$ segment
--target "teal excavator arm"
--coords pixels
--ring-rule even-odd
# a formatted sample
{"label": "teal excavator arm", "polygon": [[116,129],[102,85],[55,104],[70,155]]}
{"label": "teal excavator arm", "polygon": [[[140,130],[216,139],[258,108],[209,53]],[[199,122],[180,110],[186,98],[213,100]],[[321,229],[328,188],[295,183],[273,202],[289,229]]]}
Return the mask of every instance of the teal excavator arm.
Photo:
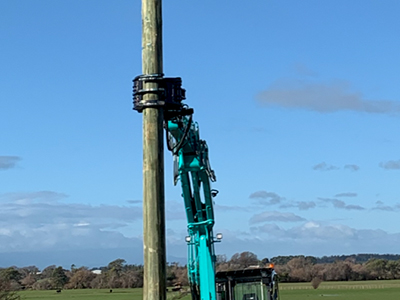
{"label": "teal excavator arm", "polygon": [[[183,200],[187,217],[189,235],[186,239],[188,246],[188,277],[193,300],[216,300],[216,286],[218,286],[218,299],[224,300],[241,299],[279,299],[277,276],[272,266],[261,268],[230,271],[215,273],[215,263],[214,242],[219,241],[222,236],[218,234],[216,239],[213,235],[214,218],[213,199],[219,192],[211,189],[210,183],[216,180],[214,172],[210,167],[207,142],[200,139],[198,124],[192,121],[193,110],[182,103],[185,98],[185,90],[181,88],[181,78],[164,78],[162,74],[138,75],[134,80],[133,92],[134,100],[134,109],[140,112],[147,107],[163,107],[164,117],[164,125],[166,132],[168,149],[172,152],[174,160],[174,184],[181,182]],[[144,94],[158,94],[157,100],[144,100]]]}
{"label": "teal excavator arm", "polygon": [[186,239],[188,246],[188,276],[193,300],[216,300],[215,285],[215,264],[214,243],[213,228],[214,222],[213,197],[217,195],[217,190],[212,190],[209,183],[216,180],[214,172],[210,166],[208,155],[208,148],[206,142],[199,137],[199,129],[197,123],[192,122],[192,114],[189,116],[175,116],[166,123],[168,149],[172,151],[174,159],[174,183],[176,184],[179,178],[181,183],[183,200],[187,217],[189,235]]}
{"label": "teal excavator arm", "polygon": [[[140,112],[147,107],[163,107],[164,115],[164,126],[166,130],[168,150],[172,151],[174,162],[174,183],[181,182],[183,200],[187,217],[189,235],[186,239],[188,246],[188,277],[193,300],[216,300],[215,265],[214,243],[220,239],[221,235],[216,239],[213,235],[214,216],[213,199],[218,192],[211,189],[210,182],[216,180],[214,172],[210,166],[208,155],[208,148],[206,142],[200,139],[198,124],[192,121],[193,110],[182,103],[185,98],[185,90],[181,88],[181,78],[165,78],[162,74],[138,75],[134,80],[133,92],[134,100],[134,109]],[[144,100],[144,94],[157,94],[157,100]]]}

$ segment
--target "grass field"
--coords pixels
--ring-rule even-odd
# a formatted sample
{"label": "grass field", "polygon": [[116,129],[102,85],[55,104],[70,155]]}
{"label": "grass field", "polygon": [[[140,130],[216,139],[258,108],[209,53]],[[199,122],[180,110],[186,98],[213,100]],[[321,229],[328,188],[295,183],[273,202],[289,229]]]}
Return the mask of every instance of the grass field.
{"label": "grass field", "polygon": [[313,289],[310,283],[300,283],[292,284],[288,283],[284,284],[280,284],[281,300],[301,300],[326,299],[326,298],[334,300],[400,300],[400,280],[391,280],[389,281],[371,281],[349,282],[323,282],[317,289]]}
{"label": "grass field", "polygon": [[24,291],[20,292],[21,297],[22,295],[22,300],[29,300],[33,299],[38,300],[61,300],[65,299],[84,300],[115,300],[138,300],[142,299],[142,289],[113,289],[112,293],[109,292],[109,290],[101,289],[80,289],[76,290],[62,290],[62,292],[58,294],[55,290],[47,291]]}
{"label": "grass field", "polygon": [[[280,284],[281,300],[306,300],[321,299],[342,300],[400,300],[400,280],[392,280],[390,281],[373,281],[351,282],[322,282],[318,289],[313,289],[310,283],[284,283]],[[65,299],[84,300],[142,300],[142,289],[114,289],[111,294],[109,290],[89,289],[86,290],[64,290],[59,295],[54,291],[26,291],[20,292],[23,300],[61,300]],[[168,292],[167,295],[167,300],[172,300],[176,294]],[[188,295],[181,300],[191,300],[190,296]]]}

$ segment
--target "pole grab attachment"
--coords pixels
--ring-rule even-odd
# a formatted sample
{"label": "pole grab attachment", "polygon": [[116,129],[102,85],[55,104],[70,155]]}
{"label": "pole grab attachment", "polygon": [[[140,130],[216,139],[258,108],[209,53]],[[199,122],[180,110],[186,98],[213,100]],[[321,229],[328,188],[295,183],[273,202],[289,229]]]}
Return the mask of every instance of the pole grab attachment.
{"label": "pole grab attachment", "polygon": [[[181,87],[182,83],[182,79],[179,77],[170,77],[164,78],[162,74],[150,74],[148,75],[139,75],[133,79],[133,109],[141,113],[145,108],[152,107],[162,107],[167,111],[181,111],[183,106],[182,100],[186,99],[186,90]],[[157,94],[157,99],[145,100],[143,99],[146,94]]]}

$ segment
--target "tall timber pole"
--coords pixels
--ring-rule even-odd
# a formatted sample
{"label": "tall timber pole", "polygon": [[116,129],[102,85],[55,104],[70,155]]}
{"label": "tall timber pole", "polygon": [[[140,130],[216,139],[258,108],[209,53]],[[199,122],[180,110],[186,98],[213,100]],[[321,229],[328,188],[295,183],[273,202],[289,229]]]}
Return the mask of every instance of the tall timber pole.
{"label": "tall timber pole", "polygon": [[[143,209],[144,271],[144,283],[143,300],[166,300],[166,261],[164,183],[163,106],[149,106],[143,110]],[[144,76],[162,76],[163,72],[162,43],[162,0],[142,0],[142,71]],[[148,93],[143,95],[143,103],[158,102],[159,93]],[[145,82],[145,88],[149,90],[159,90],[159,82],[155,81]]]}

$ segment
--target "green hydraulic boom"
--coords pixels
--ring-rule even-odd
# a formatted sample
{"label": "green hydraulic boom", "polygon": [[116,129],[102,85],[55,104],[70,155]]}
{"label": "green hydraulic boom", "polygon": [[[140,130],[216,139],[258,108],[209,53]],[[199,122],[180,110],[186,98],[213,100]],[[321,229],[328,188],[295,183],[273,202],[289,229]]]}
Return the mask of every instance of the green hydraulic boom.
{"label": "green hydraulic boom", "polygon": [[[161,74],[137,76],[134,80],[133,92],[134,100],[134,109],[140,112],[146,107],[164,107],[164,125],[166,132],[168,149],[172,152],[174,163],[174,184],[181,183],[182,193],[187,219],[188,236],[185,238],[188,245],[188,277],[193,300],[279,300],[277,276],[272,266],[255,270],[238,270],[230,272],[220,272],[216,274],[215,269],[216,257],[214,251],[214,243],[220,241],[223,235],[217,234],[215,238],[213,234],[214,218],[213,199],[219,192],[212,189],[210,182],[216,181],[215,173],[210,166],[207,143],[200,139],[198,123],[193,122],[193,110],[181,102],[185,99],[185,90],[181,88],[181,78],[166,78]],[[153,93],[158,95],[158,100],[143,100],[143,94]],[[158,86],[158,88],[145,88],[145,86]],[[157,82],[157,85],[145,84]]]}
{"label": "green hydraulic boom", "polygon": [[197,123],[192,122],[192,115],[188,116],[176,116],[170,119],[166,125],[168,149],[172,151],[174,158],[174,177],[175,185],[180,178],[188,226],[188,231],[189,235],[186,239],[188,246],[188,274],[193,300],[212,300],[216,298],[215,291],[215,257],[213,244],[216,240],[213,235],[214,216],[213,205],[213,198],[218,192],[210,188],[210,181],[215,181],[216,179],[214,172],[210,166],[208,156],[208,148],[206,142],[199,138],[199,131]]}
{"label": "green hydraulic boom", "polygon": [[[134,109],[140,112],[146,107],[164,107],[164,124],[167,135],[167,145],[174,158],[174,180],[175,186],[180,179],[187,218],[189,235],[186,239],[188,246],[188,276],[193,300],[216,300],[215,271],[215,264],[214,243],[220,240],[222,235],[213,236],[214,217],[213,198],[219,192],[210,188],[210,181],[216,181],[214,172],[210,166],[208,155],[208,148],[206,142],[200,139],[198,124],[192,121],[193,110],[181,102],[185,99],[185,90],[181,88],[181,78],[166,78],[161,74],[137,76],[134,80],[133,94],[134,98]],[[147,93],[153,93],[158,95],[158,100],[143,101],[143,95]],[[145,88],[146,84],[157,81],[158,89]]]}

